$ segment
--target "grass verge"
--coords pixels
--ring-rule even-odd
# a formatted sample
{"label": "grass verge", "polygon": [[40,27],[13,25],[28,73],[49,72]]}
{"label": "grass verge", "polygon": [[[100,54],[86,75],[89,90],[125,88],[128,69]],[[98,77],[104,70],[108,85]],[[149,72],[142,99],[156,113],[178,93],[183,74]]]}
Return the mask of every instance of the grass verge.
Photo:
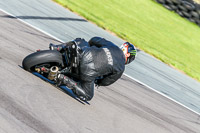
{"label": "grass verge", "polygon": [[196,25],[182,18],[175,13],[171,12],[164,8],[160,5],[152,0],[88,0],[54,0],[56,2],[73,11],[76,12],[87,19],[95,23],[99,26],[103,28],[113,32],[118,36],[123,39],[129,41],[134,44],[140,49],[154,56],[162,61],[167,64],[171,65],[176,68],[182,71],[188,75],[200,81],[200,28]]}

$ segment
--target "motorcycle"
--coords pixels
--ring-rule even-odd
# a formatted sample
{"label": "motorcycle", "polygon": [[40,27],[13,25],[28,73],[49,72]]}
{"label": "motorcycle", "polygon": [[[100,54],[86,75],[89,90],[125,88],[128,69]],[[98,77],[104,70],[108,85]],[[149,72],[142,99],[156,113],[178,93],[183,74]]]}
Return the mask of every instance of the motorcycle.
{"label": "motorcycle", "polygon": [[[79,69],[77,68],[79,65],[79,58],[77,55],[77,51],[81,52],[81,50],[77,48],[76,42],[71,45],[67,45],[60,50],[53,49],[47,50],[39,50],[36,52],[32,53],[24,58],[22,62],[22,65],[25,70],[30,72],[48,82],[62,89],[67,90],[67,93],[74,98],[83,101],[72,92],[74,91],[70,91],[70,95],[69,93],[70,87],[69,89],[66,85],[62,85],[58,78],[57,78],[59,74],[62,74],[72,79],[76,82],[78,83],[80,82]],[[95,84],[99,81],[98,80],[103,78],[103,77],[104,76],[96,77],[96,78],[94,82]],[[51,44],[49,45],[55,46],[57,45]]]}
{"label": "motorcycle", "polygon": [[[71,45],[67,45],[60,50],[54,49],[53,51],[52,49],[48,50],[38,50],[35,52],[30,54],[23,59],[22,64],[23,68],[27,71],[28,71],[46,81],[52,84],[56,87],[67,93],[69,95],[77,100],[82,103],[83,100],[76,96],[72,90],[71,89],[73,88],[66,87],[68,86],[62,84],[57,78],[59,74],[63,74],[74,80],[76,83],[80,82],[80,78],[79,73],[77,68],[78,66],[79,61],[77,55],[77,48],[75,43]],[[57,45],[51,44],[49,45],[51,46],[55,46]],[[88,104],[85,100],[84,102]]]}
{"label": "motorcycle", "polygon": [[[79,79],[79,75],[78,74],[77,69],[72,69],[78,66],[77,65],[78,61],[73,58],[70,57],[74,54],[76,54],[76,46],[75,44],[71,46],[66,46],[62,51],[54,50],[38,50],[38,51],[27,56],[23,59],[22,65],[24,69],[30,72],[36,72],[40,74],[49,80],[55,82],[53,83],[57,83],[57,75],[59,74],[63,74],[69,77],[75,79],[73,80],[77,80]],[[56,46],[53,44],[49,44],[54,46]],[[72,56],[76,58],[78,57],[74,56]]]}

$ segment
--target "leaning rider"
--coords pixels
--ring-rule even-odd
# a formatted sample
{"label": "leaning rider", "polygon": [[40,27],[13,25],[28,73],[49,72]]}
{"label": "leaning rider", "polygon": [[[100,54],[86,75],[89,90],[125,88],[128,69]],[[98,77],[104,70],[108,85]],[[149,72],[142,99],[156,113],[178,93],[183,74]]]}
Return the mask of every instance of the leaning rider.
{"label": "leaning rider", "polygon": [[[72,57],[70,59],[70,65],[76,78],[79,77],[79,82],[74,81],[72,77],[67,76],[63,74],[58,74],[57,78],[57,82],[59,85],[63,84],[70,88],[80,99],[88,101],[92,99],[94,94],[94,83],[98,86],[107,86],[113,83],[119,79],[122,75],[125,69],[125,65],[128,64],[134,60],[136,55],[136,50],[133,44],[126,42],[122,44],[121,49],[112,42],[100,37],[93,37],[88,42],[81,38],[77,38],[73,41],[68,42],[60,45],[56,45],[50,44],[50,49],[52,50],[65,51],[68,46],[68,57]],[[102,77],[98,79],[97,77]]]}

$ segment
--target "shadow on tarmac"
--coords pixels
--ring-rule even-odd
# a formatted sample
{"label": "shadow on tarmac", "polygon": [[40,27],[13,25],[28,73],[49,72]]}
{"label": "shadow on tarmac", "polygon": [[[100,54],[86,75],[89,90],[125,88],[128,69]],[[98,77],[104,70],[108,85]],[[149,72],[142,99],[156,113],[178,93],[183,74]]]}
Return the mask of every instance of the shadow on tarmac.
{"label": "shadow on tarmac", "polygon": [[40,74],[36,72],[33,72],[32,74],[42,79],[47,82],[48,82],[55,87],[62,90],[62,91],[70,96],[79,102],[83,104],[87,104],[90,105],[87,101],[83,101],[78,98],[73,92],[73,91],[65,86],[60,86],[58,87],[54,85],[56,84],[52,81],[48,79]]}
{"label": "shadow on tarmac", "polygon": [[0,17],[6,18],[19,19],[17,18],[22,19],[34,19],[49,20],[53,20],[68,21],[79,21],[86,22],[88,21],[84,19],[74,18],[60,17],[50,17],[36,16],[15,16],[15,17],[8,15],[1,15]]}
{"label": "shadow on tarmac", "polygon": [[[66,94],[67,94],[74,99],[81,103],[85,105],[86,104],[90,105],[91,104],[86,101],[83,101],[78,98],[73,92],[73,91],[65,86],[60,86],[58,87],[54,85],[56,84],[52,81],[48,79],[40,74],[36,72],[32,72],[32,74],[36,76],[49,83],[54,87],[58,88],[60,90]],[[22,66],[18,65],[18,66],[24,70]]]}

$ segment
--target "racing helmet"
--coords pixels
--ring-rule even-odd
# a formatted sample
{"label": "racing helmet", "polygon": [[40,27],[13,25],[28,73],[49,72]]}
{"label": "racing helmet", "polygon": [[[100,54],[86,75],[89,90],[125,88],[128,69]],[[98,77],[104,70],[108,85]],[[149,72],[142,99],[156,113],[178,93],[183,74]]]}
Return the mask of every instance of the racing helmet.
{"label": "racing helmet", "polygon": [[136,54],[136,50],[133,44],[129,43],[130,42],[125,42],[125,43],[120,46],[122,47],[120,47],[123,52],[125,56],[125,64],[128,64],[132,62],[135,58]]}

